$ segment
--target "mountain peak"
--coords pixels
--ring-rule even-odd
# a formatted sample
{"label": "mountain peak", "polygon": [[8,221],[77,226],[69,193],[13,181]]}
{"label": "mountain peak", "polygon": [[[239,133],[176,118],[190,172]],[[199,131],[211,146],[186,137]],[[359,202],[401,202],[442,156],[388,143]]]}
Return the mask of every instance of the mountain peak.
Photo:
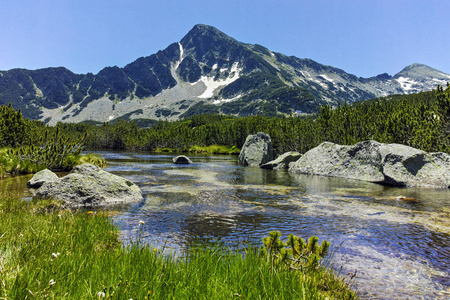
{"label": "mountain peak", "polygon": [[188,32],[187,36],[191,35],[200,34],[212,34],[225,35],[225,34],[216,28],[212,26],[203,24],[197,24]]}
{"label": "mountain peak", "polygon": [[234,39],[212,26],[201,24],[197,24],[186,34],[180,42],[184,46],[182,47],[188,48],[206,43],[206,45],[210,45],[211,43],[221,41],[219,40],[231,41],[235,41]]}
{"label": "mountain peak", "polygon": [[408,66],[407,66],[401,71],[394,76],[394,78],[405,77],[413,78],[418,77],[435,78],[442,79],[446,79],[450,78],[449,75],[442,72],[438,70],[428,66],[424,64],[416,63],[414,63]]}
{"label": "mountain peak", "polygon": [[156,119],[165,118],[173,120],[201,113],[219,113],[245,116],[254,114],[275,116],[281,114],[291,114],[299,111],[308,113],[317,111],[321,104],[336,105],[340,103],[358,101],[398,93],[404,94],[434,89],[437,84],[443,85],[450,81],[450,75],[424,65],[416,63],[406,67],[393,77],[383,74],[369,78],[359,78],[342,70],[321,64],[310,59],[302,59],[273,52],[263,46],[242,43],[209,25],[197,24],[177,43],[173,43],[165,49],[149,56],[140,58],[124,67],[106,67],[97,74],[76,75],[64,68],[49,68],[32,71],[21,69],[0,72],[0,104],[12,103],[15,108],[21,108],[24,116],[36,118],[51,124],[59,122],[79,122],[89,120],[104,122],[119,118],[128,119]]}

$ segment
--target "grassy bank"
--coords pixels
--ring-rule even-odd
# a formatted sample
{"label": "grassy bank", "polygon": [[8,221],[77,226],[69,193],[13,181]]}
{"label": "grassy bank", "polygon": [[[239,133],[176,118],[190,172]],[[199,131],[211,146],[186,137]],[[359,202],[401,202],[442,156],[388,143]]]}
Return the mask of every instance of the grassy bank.
{"label": "grassy bank", "polygon": [[212,145],[208,146],[193,146],[186,148],[179,150],[181,149],[169,148],[158,148],[154,151],[157,152],[166,152],[170,153],[175,152],[192,153],[197,154],[216,154],[235,155],[239,155],[240,153],[240,149],[234,146]]}
{"label": "grassy bank", "polygon": [[151,299],[355,299],[355,295],[342,280],[337,278],[328,271],[321,268],[298,270],[289,269],[261,255],[253,248],[247,248],[245,257],[226,247],[192,247],[185,258],[176,259],[161,255],[160,250],[144,245],[135,244],[124,248],[118,239],[118,230],[110,221],[105,214],[87,212],[74,212],[67,210],[59,210],[57,203],[50,204],[45,202],[32,203],[0,197],[0,262],[0,299]]}
{"label": "grassy bank", "polygon": [[[11,148],[0,148],[0,178],[11,175],[32,174],[49,167],[48,163],[35,161],[26,157],[21,157],[18,155],[13,153],[15,149]],[[90,163],[103,168],[106,164],[106,160],[99,155],[91,154],[82,155],[78,154],[76,155],[67,155],[64,159],[61,164],[63,171],[69,171],[76,165],[84,163]]]}

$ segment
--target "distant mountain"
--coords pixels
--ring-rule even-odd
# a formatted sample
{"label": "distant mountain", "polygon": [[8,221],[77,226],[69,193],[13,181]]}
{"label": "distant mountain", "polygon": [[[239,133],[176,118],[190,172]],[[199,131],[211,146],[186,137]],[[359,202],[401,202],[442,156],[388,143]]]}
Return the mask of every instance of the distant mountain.
{"label": "distant mountain", "polygon": [[222,113],[242,116],[260,114],[268,115],[315,112],[323,104],[336,105],[345,101],[349,103],[392,94],[405,94],[434,89],[439,84],[444,85],[450,81],[450,75],[421,64],[412,64],[393,76],[383,74],[369,78],[361,78],[337,68],[320,64],[310,59],[304,59],[273,52],[263,46],[239,42],[213,27],[204,25],[196,25],[180,42],[171,44],[165,49],[147,57],[142,57],[124,67],[106,67],[97,74],[75,74],[63,67],[34,70],[16,69],[0,72],[0,104],[12,103],[14,108],[21,108],[25,117],[42,120],[50,124],[58,122],[77,122],[91,120],[104,122],[119,118],[128,119],[144,118],[159,119],[175,119],[201,113]]}

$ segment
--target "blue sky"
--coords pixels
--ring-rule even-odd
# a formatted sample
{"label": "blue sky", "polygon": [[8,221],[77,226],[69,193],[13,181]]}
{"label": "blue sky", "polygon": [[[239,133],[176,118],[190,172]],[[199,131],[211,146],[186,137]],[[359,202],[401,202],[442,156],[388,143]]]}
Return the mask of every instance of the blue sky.
{"label": "blue sky", "polygon": [[242,42],[260,44],[274,51],[302,58],[310,58],[320,63],[333,66],[361,77],[370,77],[386,72],[393,75],[408,65],[416,62],[425,64],[450,74],[450,0],[349,0],[345,1],[305,0],[271,0],[220,0],[160,1],[146,0],[2,0],[0,12],[0,70],[19,68],[33,69],[63,66],[76,73],[99,72],[103,67],[116,65],[122,67],[140,57],[150,55],[181,39],[195,24],[211,25]]}

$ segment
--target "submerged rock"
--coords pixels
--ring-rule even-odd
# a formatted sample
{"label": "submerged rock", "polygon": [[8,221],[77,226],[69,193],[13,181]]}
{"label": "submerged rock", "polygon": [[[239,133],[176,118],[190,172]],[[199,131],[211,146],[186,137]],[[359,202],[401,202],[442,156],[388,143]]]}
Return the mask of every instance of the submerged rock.
{"label": "submerged rock", "polygon": [[90,206],[137,202],[143,199],[141,190],[132,182],[124,178],[105,171],[96,166],[89,164],[84,164],[75,167],[69,174],[53,181],[44,183],[36,192],[33,198],[59,200],[63,202],[63,206],[69,207]]}
{"label": "submerged rock", "polygon": [[238,165],[249,166],[259,166],[268,162],[274,159],[274,154],[272,142],[270,136],[260,131],[257,135],[249,135],[246,140],[241,150],[238,160]]}
{"label": "submerged rock", "polygon": [[193,162],[187,157],[183,155],[181,155],[173,158],[173,162],[176,164],[192,164]]}
{"label": "submerged rock", "polygon": [[271,161],[267,163],[261,165],[260,167],[264,169],[287,169],[289,168],[289,164],[298,160],[301,156],[302,155],[298,152],[286,152],[274,160]]}
{"label": "submerged rock", "polygon": [[44,183],[54,181],[58,179],[58,176],[53,172],[48,169],[44,169],[36,173],[27,183],[27,187],[30,188],[37,188],[41,187]]}
{"label": "submerged rock", "polygon": [[395,199],[399,201],[414,202],[419,202],[419,200],[415,198],[411,198],[404,196],[399,196],[395,198]]}
{"label": "submerged rock", "polygon": [[347,178],[397,186],[437,187],[444,188],[450,188],[450,155],[443,153],[428,153],[408,146],[397,144],[384,144],[374,141],[364,141],[351,146],[343,146],[328,142],[323,143],[307,152],[296,162],[290,164],[289,172]]}

